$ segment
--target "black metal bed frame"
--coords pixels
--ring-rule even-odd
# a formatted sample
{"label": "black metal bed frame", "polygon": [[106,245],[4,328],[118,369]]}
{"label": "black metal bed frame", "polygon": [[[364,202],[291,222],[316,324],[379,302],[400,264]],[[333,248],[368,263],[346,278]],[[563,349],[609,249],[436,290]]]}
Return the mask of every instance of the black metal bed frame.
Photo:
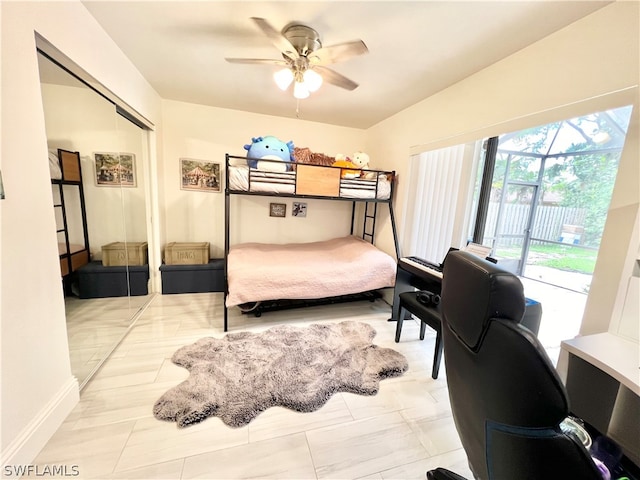
{"label": "black metal bed frame", "polygon": [[[378,210],[378,204],[388,204],[389,212],[394,241],[396,257],[399,258],[399,250],[393,205],[393,199],[395,188],[395,171],[386,171],[368,170],[376,174],[374,198],[356,198],[288,193],[274,193],[239,190],[231,190],[229,186],[229,172],[230,160],[237,160],[246,162],[247,158],[225,154],[225,229],[224,252],[224,280],[225,286],[223,303],[224,313],[224,331],[228,331],[228,309],[226,305],[226,300],[229,292],[228,281],[228,257],[230,245],[230,195],[250,195],[268,197],[314,199],[332,201],[352,201],[352,209],[350,235],[354,234],[356,219],[356,204],[364,203],[364,210],[362,230],[362,238],[374,245],[375,228]],[[262,312],[307,306],[359,300],[366,298],[372,301],[379,296],[373,292],[363,292],[362,294],[346,295],[321,299],[293,300],[273,300],[260,305],[249,311],[259,317]],[[390,190],[389,199],[377,199],[378,190],[379,174],[391,174]],[[317,166],[321,168],[341,168],[339,167]],[[300,163],[290,162],[294,167]],[[251,190],[250,175],[248,189]],[[370,204],[372,204],[372,210],[370,214]],[[308,166],[308,164],[299,164]]]}
{"label": "black metal bed frame", "polygon": [[[60,260],[64,260],[67,265],[68,273],[62,278],[63,282],[63,288],[65,295],[70,294],[71,290],[70,284],[74,276],[75,272],[73,261],[73,257],[81,252],[77,252],[71,253],[70,249],[69,228],[67,217],[66,203],[64,193],[64,186],[72,186],[77,187],[80,202],[81,216],[83,232],[84,248],[82,252],[87,251],[87,258],[89,258],[89,243],[86,207],[82,175],[82,170],[79,152],[76,152],[62,149],[58,149],[57,154],[61,172],[61,179],[51,179],[52,185],[57,185],[59,194],[60,202],[53,205],[55,209],[60,208],[62,220],[62,228],[56,230],[56,233],[63,233],[65,242],[66,249],[64,254],[60,254]],[[76,157],[79,180],[71,180],[66,176],[65,167],[65,163],[62,159],[62,153],[72,154]]]}

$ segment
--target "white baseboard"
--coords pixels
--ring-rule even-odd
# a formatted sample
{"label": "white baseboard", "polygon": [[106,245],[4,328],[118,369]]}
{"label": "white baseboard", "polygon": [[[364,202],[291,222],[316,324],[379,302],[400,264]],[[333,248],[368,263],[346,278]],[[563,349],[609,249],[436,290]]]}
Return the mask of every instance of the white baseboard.
{"label": "white baseboard", "polygon": [[3,473],[5,465],[26,465],[31,463],[63,422],[79,401],[79,386],[76,377],[71,377],[22,431],[1,453]]}

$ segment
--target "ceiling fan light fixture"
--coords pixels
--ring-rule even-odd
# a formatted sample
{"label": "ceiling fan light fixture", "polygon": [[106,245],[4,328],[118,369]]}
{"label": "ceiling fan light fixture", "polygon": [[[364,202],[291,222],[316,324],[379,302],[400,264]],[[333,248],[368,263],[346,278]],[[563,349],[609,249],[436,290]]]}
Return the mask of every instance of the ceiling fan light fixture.
{"label": "ceiling fan light fixture", "polygon": [[330,46],[323,46],[320,40],[320,35],[312,28],[302,24],[290,23],[281,32],[273,27],[266,19],[258,17],[251,17],[258,27],[282,54],[283,59],[237,58],[226,58],[227,62],[242,64],[276,65],[282,68],[273,74],[274,81],[281,90],[286,91],[293,85],[293,94],[296,99],[308,98],[312,92],[316,92],[325,81],[338,87],[351,91],[358,87],[357,83],[329,68],[325,65],[347,60],[352,57],[368,53],[368,49],[362,40],[356,40],[337,44]]}
{"label": "ceiling fan light fixture", "polygon": [[302,82],[296,81],[294,85],[294,87],[293,94],[296,99],[304,99],[309,97],[310,93],[310,92],[306,85]]}
{"label": "ceiling fan light fixture", "polygon": [[294,75],[290,68],[285,68],[274,73],[274,80],[278,87],[279,88],[284,91],[290,86],[294,79]]}
{"label": "ceiling fan light fixture", "polygon": [[305,87],[311,92],[315,92],[319,89],[323,82],[322,76],[313,70],[309,69],[304,72],[303,77]]}

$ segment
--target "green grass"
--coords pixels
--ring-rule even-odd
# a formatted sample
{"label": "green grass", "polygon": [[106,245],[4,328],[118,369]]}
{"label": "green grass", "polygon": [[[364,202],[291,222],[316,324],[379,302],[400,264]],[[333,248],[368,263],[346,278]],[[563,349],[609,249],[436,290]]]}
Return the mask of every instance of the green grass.
{"label": "green grass", "polygon": [[598,251],[562,245],[548,244],[546,245],[531,245],[530,250],[530,263],[566,271],[577,272],[587,274],[592,274],[595,266]]}
{"label": "green grass", "polygon": [[[531,244],[529,252],[528,264],[548,267],[566,271],[588,274],[592,274],[594,269],[598,251],[585,249],[568,245],[544,244]],[[520,254],[520,248],[511,249],[503,248],[499,250],[499,258],[519,258]]]}

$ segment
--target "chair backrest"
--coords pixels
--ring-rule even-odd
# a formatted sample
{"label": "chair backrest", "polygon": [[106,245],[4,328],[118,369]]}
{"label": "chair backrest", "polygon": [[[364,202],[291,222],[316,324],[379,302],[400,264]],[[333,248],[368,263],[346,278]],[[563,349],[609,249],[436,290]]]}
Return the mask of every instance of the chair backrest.
{"label": "chair backrest", "polygon": [[467,252],[459,251],[448,254],[443,275],[442,296],[444,356],[453,417],[472,471],[477,478],[507,480],[567,478],[602,479],[583,444],[561,431],[559,425],[569,413],[568,398],[564,387],[544,349],[533,333],[519,324],[525,309],[523,286],[517,277],[498,266]]}

